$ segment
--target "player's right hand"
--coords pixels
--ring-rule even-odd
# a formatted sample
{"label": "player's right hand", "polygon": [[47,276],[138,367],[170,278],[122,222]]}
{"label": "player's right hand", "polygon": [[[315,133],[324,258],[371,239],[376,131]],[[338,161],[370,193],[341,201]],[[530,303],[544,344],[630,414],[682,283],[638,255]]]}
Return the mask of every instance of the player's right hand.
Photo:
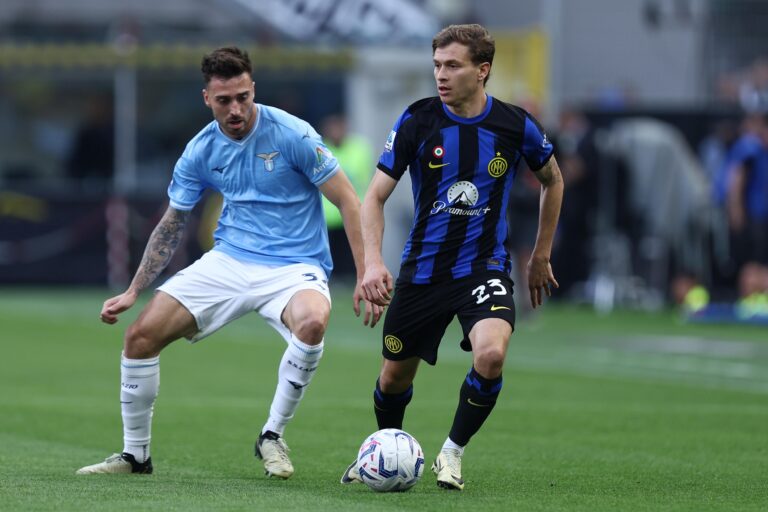
{"label": "player's right hand", "polygon": [[388,306],[391,300],[391,292],[393,288],[393,277],[382,262],[374,264],[366,265],[365,274],[362,281],[362,287],[365,299],[373,304],[380,306]]}
{"label": "player's right hand", "polygon": [[118,320],[118,315],[131,307],[136,301],[138,296],[135,292],[127,291],[119,295],[106,300],[103,305],[100,315],[101,321],[108,324],[115,324]]}

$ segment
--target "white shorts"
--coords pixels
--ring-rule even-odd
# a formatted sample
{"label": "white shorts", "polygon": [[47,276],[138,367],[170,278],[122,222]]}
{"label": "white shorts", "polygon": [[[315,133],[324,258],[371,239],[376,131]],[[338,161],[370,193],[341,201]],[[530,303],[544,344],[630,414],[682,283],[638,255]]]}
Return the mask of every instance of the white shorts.
{"label": "white shorts", "polygon": [[252,311],[257,311],[286,341],[290,340],[291,332],[281,319],[283,311],[294,294],[301,290],[315,290],[323,294],[331,304],[326,273],[315,265],[300,263],[277,267],[236,260],[220,251],[212,250],[188,267],[180,271],[157,288],[178,300],[193,316],[197,324],[198,332],[188,339],[192,342],[201,340],[232,321]]}

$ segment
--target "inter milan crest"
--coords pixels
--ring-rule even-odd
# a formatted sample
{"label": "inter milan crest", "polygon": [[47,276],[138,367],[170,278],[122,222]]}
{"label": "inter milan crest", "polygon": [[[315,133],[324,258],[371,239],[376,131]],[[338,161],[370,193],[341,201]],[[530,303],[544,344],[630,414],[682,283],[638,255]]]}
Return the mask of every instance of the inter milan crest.
{"label": "inter milan crest", "polygon": [[508,165],[507,160],[501,157],[501,153],[497,152],[496,157],[491,160],[488,165],[488,171],[491,176],[495,178],[499,178],[508,170]]}
{"label": "inter milan crest", "polygon": [[257,154],[258,157],[263,159],[264,161],[265,170],[268,172],[274,171],[274,160],[280,153],[275,151],[270,153],[261,153]]}

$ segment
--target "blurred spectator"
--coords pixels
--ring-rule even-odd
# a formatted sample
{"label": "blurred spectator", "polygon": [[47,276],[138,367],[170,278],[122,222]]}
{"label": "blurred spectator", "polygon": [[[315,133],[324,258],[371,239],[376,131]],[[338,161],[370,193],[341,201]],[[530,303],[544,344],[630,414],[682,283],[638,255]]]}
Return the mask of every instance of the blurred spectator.
{"label": "blurred spectator", "polygon": [[94,97],[88,104],[84,121],[76,133],[71,153],[66,164],[67,175],[76,180],[83,186],[93,186],[105,189],[110,185],[114,169],[114,135],[112,102],[107,95]]}
{"label": "blurred spectator", "polygon": [[698,147],[698,155],[705,171],[712,184],[712,196],[717,205],[724,205],[725,201],[727,158],[732,147],[739,135],[737,121],[730,119],[720,119],[712,125],[709,133],[700,143]]}
{"label": "blurred spectator", "polygon": [[[337,159],[361,199],[364,195],[374,168],[373,152],[367,141],[362,137],[349,133],[346,119],[338,113],[325,118],[321,123],[320,132],[326,145]],[[354,278],[355,267],[354,262],[344,230],[342,218],[339,211],[327,198],[323,197],[323,208],[328,230],[330,247],[334,264],[334,275]]]}
{"label": "blurred spectator", "polygon": [[594,132],[587,118],[579,110],[565,109],[560,114],[559,130],[556,136],[555,146],[557,153],[556,157],[562,171],[565,189],[559,224],[557,240],[553,256],[553,264],[558,270],[557,278],[563,295],[577,282],[586,281],[589,276],[592,244],[594,233],[594,218],[598,201],[598,188],[597,171],[599,159],[594,139]]}
{"label": "blurred spectator", "polygon": [[674,303],[681,307],[687,313],[696,313],[709,305],[710,297],[707,290],[692,273],[684,272],[675,277],[672,281],[671,292]]}
{"label": "blurred spectator", "polygon": [[666,295],[671,271],[675,274],[677,269],[688,269],[702,276],[709,264],[707,255],[709,238],[712,227],[712,204],[708,181],[698,161],[680,132],[670,124],[652,118],[631,118],[614,123],[604,143],[604,148],[612,157],[626,164],[628,181],[626,202],[635,219],[632,226],[633,264],[638,275],[658,294]]}
{"label": "blurred spectator", "polygon": [[741,82],[739,88],[739,100],[742,107],[748,112],[760,112],[764,113],[768,112],[768,58],[763,57],[754,61],[749,70],[746,77]]}
{"label": "blurred spectator", "polygon": [[768,316],[768,266],[753,262],[744,265],[740,271],[739,280],[739,294],[740,298],[737,307],[737,314],[743,318],[750,318],[756,316]]}
{"label": "blurred spectator", "polygon": [[729,227],[732,237],[734,256],[739,269],[748,262],[768,263],[768,122],[767,115],[751,115],[746,133],[739,138],[730,152],[727,179],[726,202]]}
{"label": "blurred spectator", "polygon": [[725,209],[729,164],[729,154],[739,135],[739,128],[737,120],[729,118],[722,118],[713,123],[709,133],[700,143],[698,147],[698,155],[710,185],[712,203],[712,221],[711,253],[713,258],[709,283],[713,288],[713,292],[723,291],[732,299],[735,293],[733,285],[736,274],[735,262],[731,253],[729,228]]}
{"label": "blurred spectator", "polygon": [[752,62],[747,68],[725,73],[719,77],[715,86],[716,93],[720,100],[739,106],[745,111],[751,113],[768,112],[768,57],[760,57]]}

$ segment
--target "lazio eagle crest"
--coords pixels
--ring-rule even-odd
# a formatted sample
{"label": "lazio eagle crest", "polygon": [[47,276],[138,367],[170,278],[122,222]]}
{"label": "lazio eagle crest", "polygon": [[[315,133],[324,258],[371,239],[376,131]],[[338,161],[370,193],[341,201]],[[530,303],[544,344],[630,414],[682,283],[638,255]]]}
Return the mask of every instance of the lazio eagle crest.
{"label": "lazio eagle crest", "polygon": [[274,170],[274,159],[279,156],[279,152],[275,151],[270,153],[261,153],[257,154],[258,157],[264,160],[264,165],[266,172],[270,172]]}

